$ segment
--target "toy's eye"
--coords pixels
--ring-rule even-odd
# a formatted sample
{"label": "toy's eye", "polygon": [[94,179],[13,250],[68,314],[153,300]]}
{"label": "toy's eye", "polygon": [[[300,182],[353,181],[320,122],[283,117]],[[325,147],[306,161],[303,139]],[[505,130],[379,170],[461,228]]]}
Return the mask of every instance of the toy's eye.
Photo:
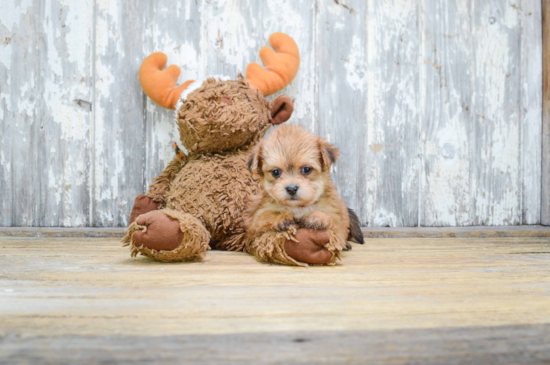
{"label": "toy's eye", "polygon": [[312,168],[307,166],[305,166],[301,168],[301,173],[304,175],[308,175],[312,172]]}
{"label": "toy's eye", "polygon": [[281,171],[280,169],[273,169],[271,173],[274,178],[276,178],[280,177],[282,172]]}

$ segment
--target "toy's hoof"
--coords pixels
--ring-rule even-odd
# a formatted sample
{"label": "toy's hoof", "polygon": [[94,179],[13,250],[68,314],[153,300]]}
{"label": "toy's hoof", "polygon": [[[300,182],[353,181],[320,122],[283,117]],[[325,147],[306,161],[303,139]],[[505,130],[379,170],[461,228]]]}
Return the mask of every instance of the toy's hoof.
{"label": "toy's hoof", "polygon": [[141,194],[136,197],[135,201],[129,220],[129,225],[135,221],[137,217],[143,214],[153,211],[158,210],[160,203],[156,202],[152,199],[143,194]]}
{"label": "toy's hoof", "polygon": [[330,241],[330,233],[325,230],[318,230],[302,228],[299,228],[296,233],[295,237],[298,242],[290,240],[286,241],[284,248],[287,254],[295,260],[301,262],[311,264],[327,264],[333,260],[333,254],[323,247]]}
{"label": "toy's hoof", "polygon": [[179,247],[182,242],[184,235],[180,228],[180,225],[177,219],[172,218],[163,213],[162,211],[156,210],[141,215],[137,217],[136,222],[139,226],[145,226],[147,229],[135,231],[133,238],[135,246],[141,246],[159,251],[171,251]]}

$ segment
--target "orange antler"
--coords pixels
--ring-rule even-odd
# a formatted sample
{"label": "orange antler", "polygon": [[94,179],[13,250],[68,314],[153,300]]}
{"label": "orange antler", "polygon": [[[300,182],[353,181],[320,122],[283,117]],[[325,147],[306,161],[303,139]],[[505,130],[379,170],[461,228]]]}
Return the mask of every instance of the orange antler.
{"label": "orange antler", "polygon": [[185,83],[177,87],[176,86],[177,81],[180,74],[180,69],[177,65],[172,65],[163,70],[167,60],[167,56],[161,52],[157,52],[148,56],[143,62],[139,70],[139,80],[146,95],[157,104],[168,109],[174,109],[182,92],[194,81],[192,80],[186,81]]}
{"label": "orange antler", "polygon": [[293,80],[297,73],[300,62],[299,50],[293,39],[284,33],[273,33],[269,39],[269,43],[275,51],[266,46],[262,47],[259,53],[262,61],[266,68],[265,69],[255,62],[248,64],[246,71],[246,80],[252,88],[260,90],[266,97],[281,90],[289,84]]}

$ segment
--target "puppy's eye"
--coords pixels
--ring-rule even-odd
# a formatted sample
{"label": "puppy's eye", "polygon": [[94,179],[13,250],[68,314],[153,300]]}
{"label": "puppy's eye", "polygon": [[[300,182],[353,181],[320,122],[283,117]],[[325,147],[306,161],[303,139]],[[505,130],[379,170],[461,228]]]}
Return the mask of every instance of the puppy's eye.
{"label": "puppy's eye", "polygon": [[280,169],[273,169],[271,173],[274,178],[276,178],[280,177],[282,172],[281,171]]}
{"label": "puppy's eye", "polygon": [[308,175],[312,172],[312,168],[307,166],[305,166],[301,168],[301,173],[304,175]]}

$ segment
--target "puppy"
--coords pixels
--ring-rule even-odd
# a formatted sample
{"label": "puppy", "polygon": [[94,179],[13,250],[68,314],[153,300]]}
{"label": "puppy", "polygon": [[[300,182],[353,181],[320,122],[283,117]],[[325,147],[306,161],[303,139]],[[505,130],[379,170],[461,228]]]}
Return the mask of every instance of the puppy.
{"label": "puppy", "polygon": [[330,176],[330,168],[337,160],[339,152],[336,147],[299,126],[293,125],[284,125],[276,129],[253,150],[248,162],[248,169],[260,179],[263,190],[262,194],[251,198],[245,219],[245,223],[249,236],[256,237],[268,231],[280,231],[293,232],[299,227],[321,230],[328,230],[331,234],[330,246],[335,248],[336,252],[351,248],[348,238],[363,244],[363,238],[356,215],[348,209],[336,190]]}

